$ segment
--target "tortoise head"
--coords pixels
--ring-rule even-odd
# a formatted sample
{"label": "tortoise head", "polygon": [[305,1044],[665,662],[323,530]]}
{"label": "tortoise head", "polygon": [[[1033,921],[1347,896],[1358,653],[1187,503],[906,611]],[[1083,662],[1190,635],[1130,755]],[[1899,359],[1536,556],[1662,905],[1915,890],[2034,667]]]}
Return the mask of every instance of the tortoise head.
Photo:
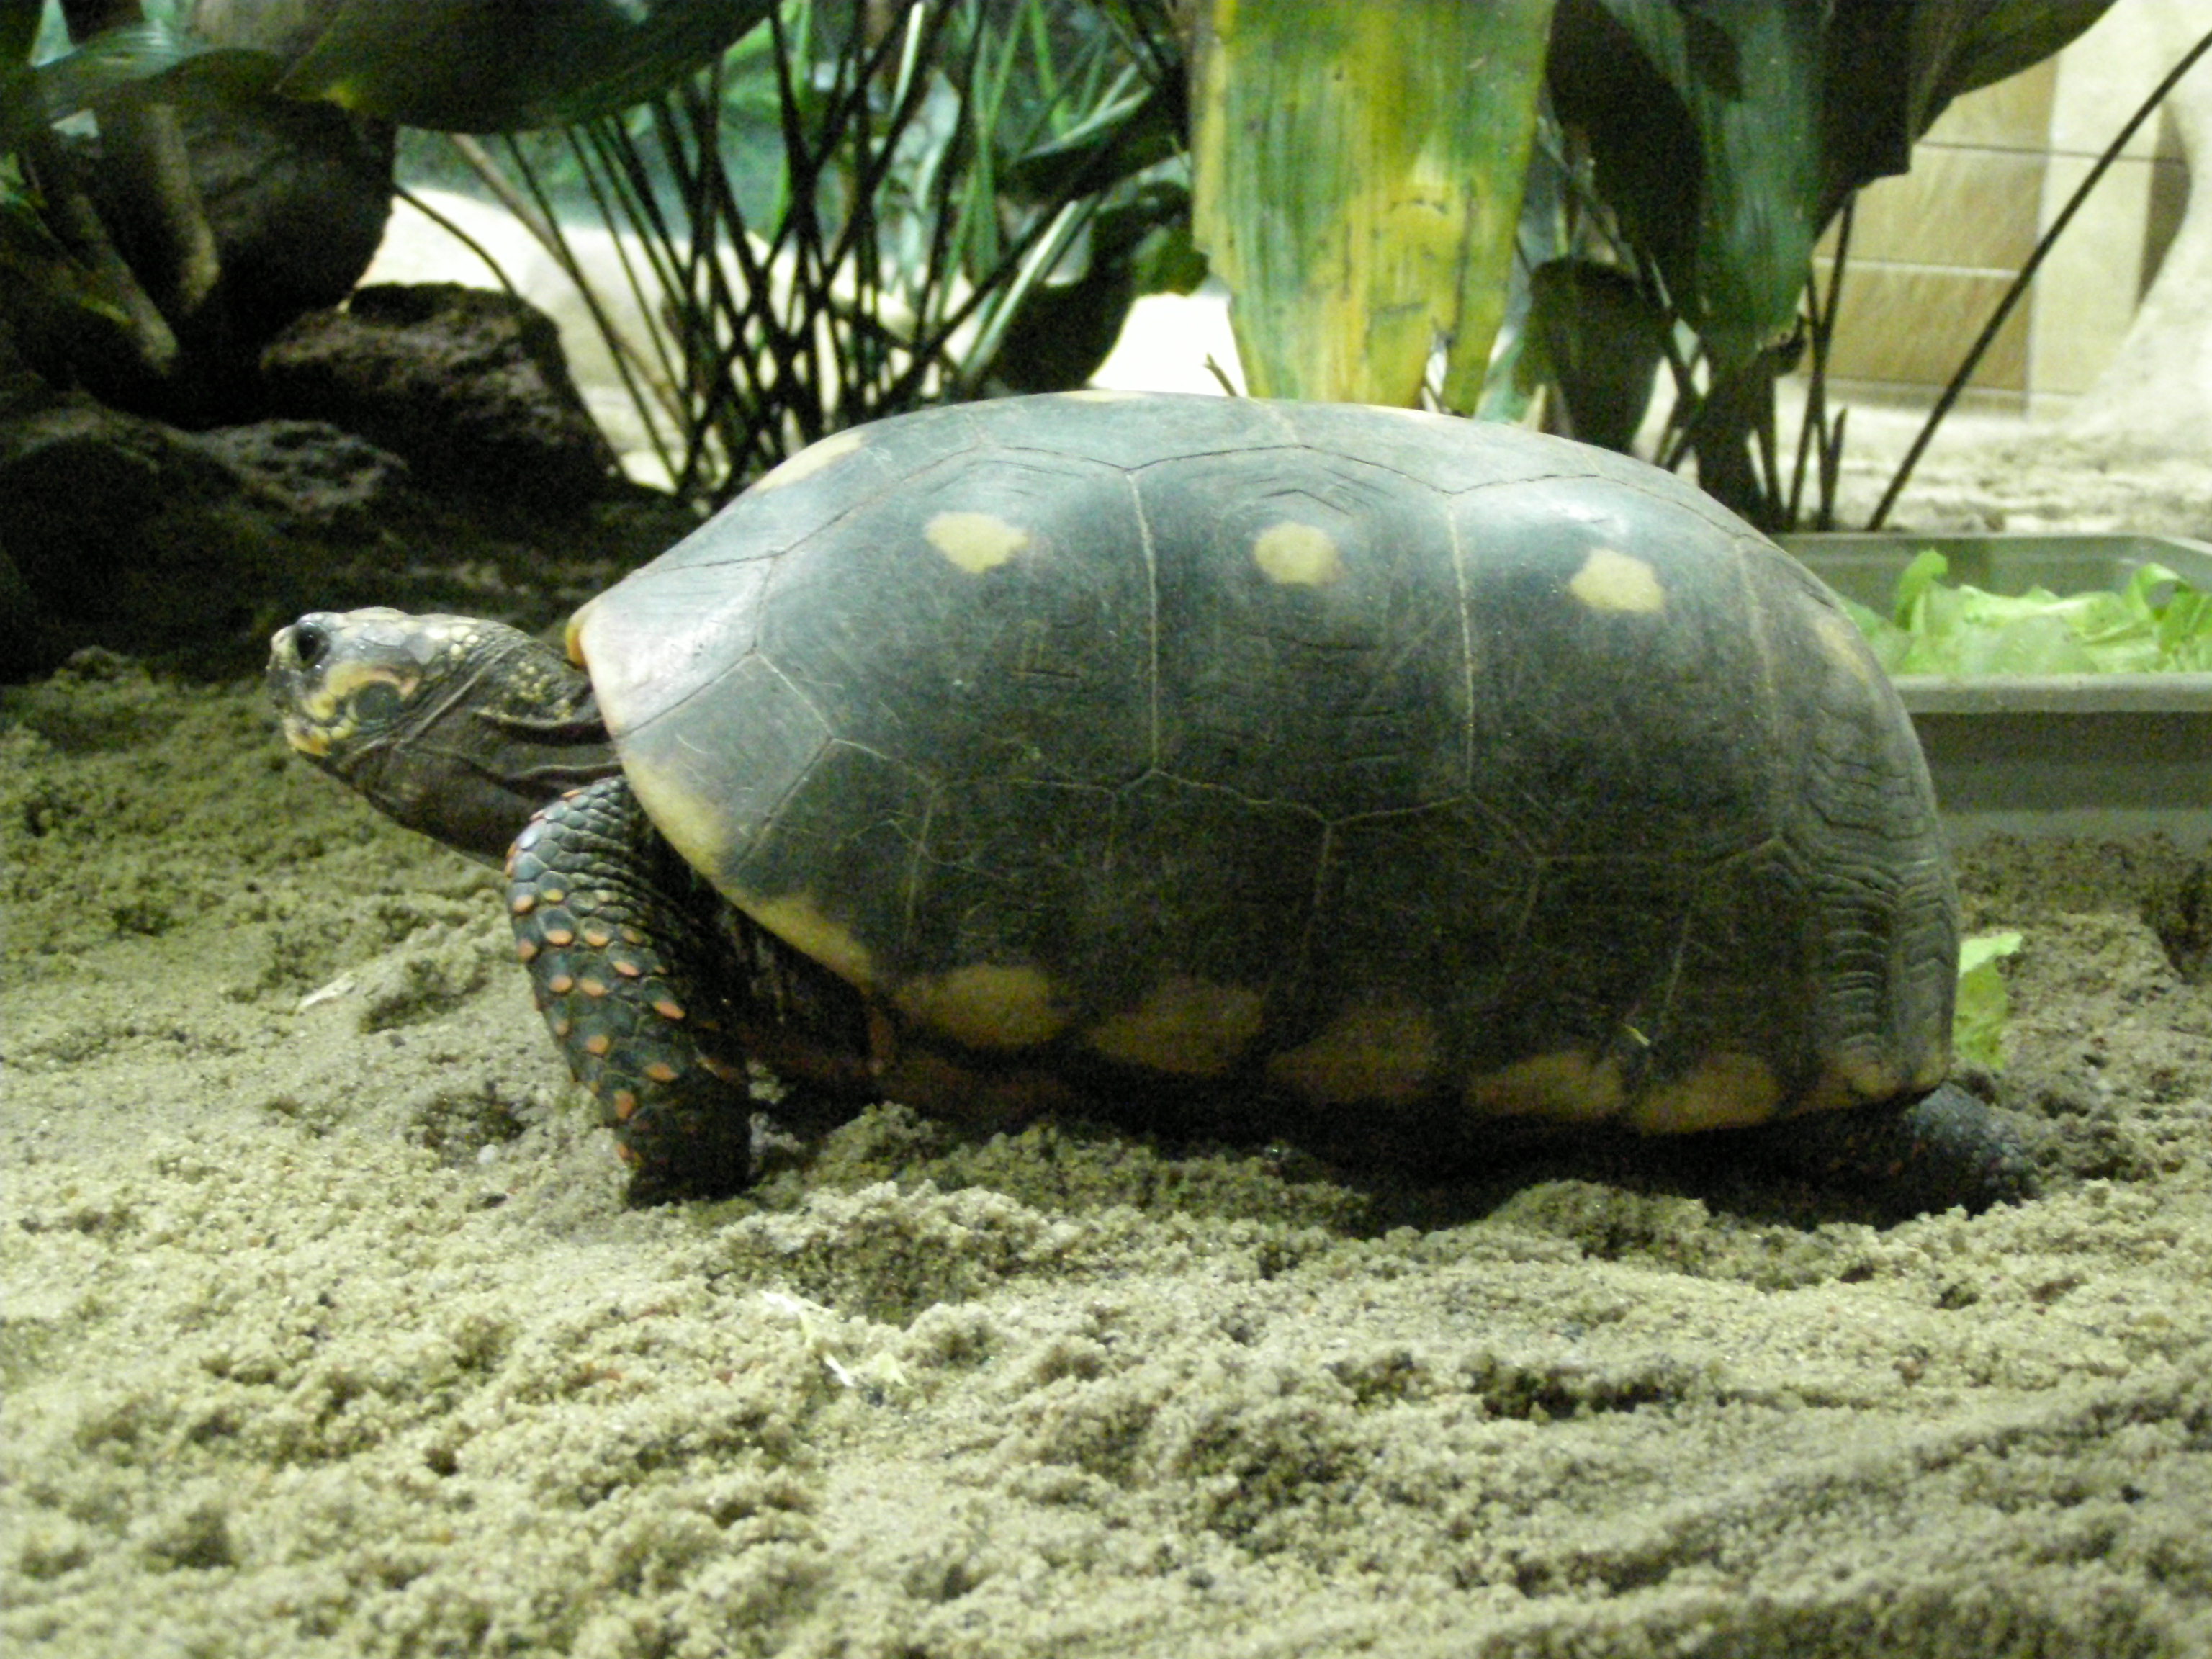
{"label": "tortoise head", "polygon": [[463,851],[496,860],[533,813],[563,791],[620,769],[586,676],[550,647],[505,624],[468,617],[371,609],[309,614],[274,635],[266,682],[290,746],[362,793],[388,817]]}

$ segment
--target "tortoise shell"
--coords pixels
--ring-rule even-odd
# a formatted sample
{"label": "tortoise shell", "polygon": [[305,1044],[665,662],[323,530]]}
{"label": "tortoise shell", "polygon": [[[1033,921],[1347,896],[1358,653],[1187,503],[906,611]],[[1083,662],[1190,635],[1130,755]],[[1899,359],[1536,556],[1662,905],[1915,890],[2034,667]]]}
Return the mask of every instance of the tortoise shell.
{"label": "tortoise shell", "polygon": [[1933,1087],[1947,1068],[1957,908],[1924,762],[1897,697],[1838,601],[1798,563],[1688,485],[1633,460],[1519,429],[1406,411],[1212,398],[1073,393],[938,409],[840,433],[790,459],[684,541],[585,607],[570,630],[636,794],[670,842],[750,918],[853,984],[914,1039],[987,1061],[1018,1054],[1057,1073],[1259,1085],[1318,1106],[1450,1101],[1474,1112],[1688,1130],[1887,1099]]}

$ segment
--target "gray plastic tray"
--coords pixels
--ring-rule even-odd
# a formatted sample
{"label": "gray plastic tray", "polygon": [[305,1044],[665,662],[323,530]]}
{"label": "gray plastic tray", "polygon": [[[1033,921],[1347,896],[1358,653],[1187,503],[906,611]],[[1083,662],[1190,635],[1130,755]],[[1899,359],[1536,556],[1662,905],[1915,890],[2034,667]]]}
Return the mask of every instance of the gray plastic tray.
{"label": "gray plastic tray", "polygon": [[[1940,805],[1956,840],[1967,842],[1991,833],[2106,836],[2160,831],[2191,848],[2212,844],[2212,673],[1960,678],[1901,675],[1895,683],[1926,751]],[[2179,538],[2119,533],[1985,535],[1842,532],[1777,538],[1839,592],[1887,612],[1897,575],[1919,550],[1933,547],[1949,561],[1951,579],[1999,592],[2018,593],[2039,586],[2060,593],[2122,586],[2143,562],[2163,563],[2195,585],[2212,589],[2212,544]]]}

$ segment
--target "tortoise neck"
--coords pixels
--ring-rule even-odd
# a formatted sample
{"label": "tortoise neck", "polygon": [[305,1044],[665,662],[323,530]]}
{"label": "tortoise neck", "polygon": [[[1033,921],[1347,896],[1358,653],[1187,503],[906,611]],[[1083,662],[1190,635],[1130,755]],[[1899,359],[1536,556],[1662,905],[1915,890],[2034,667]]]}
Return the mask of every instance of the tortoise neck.
{"label": "tortoise neck", "polygon": [[460,851],[495,862],[537,811],[567,792],[621,771],[588,678],[551,647],[514,629],[489,629],[483,644],[422,708],[417,720],[395,741],[364,756],[355,781],[387,815]]}

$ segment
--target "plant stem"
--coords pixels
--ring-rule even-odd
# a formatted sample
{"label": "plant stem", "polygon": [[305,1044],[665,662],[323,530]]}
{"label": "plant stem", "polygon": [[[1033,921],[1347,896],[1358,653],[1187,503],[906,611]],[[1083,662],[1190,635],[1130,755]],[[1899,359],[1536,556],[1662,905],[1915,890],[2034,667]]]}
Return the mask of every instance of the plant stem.
{"label": "plant stem", "polygon": [[2167,73],[2118,132],[2042,237],[1952,377],[1899,465],[1867,524],[1869,531],[1881,529],[1939,425],[1962,392],[1966,384],[2060,234],[2131,137],[2179,80],[2212,46],[2212,33],[2206,33]]}

